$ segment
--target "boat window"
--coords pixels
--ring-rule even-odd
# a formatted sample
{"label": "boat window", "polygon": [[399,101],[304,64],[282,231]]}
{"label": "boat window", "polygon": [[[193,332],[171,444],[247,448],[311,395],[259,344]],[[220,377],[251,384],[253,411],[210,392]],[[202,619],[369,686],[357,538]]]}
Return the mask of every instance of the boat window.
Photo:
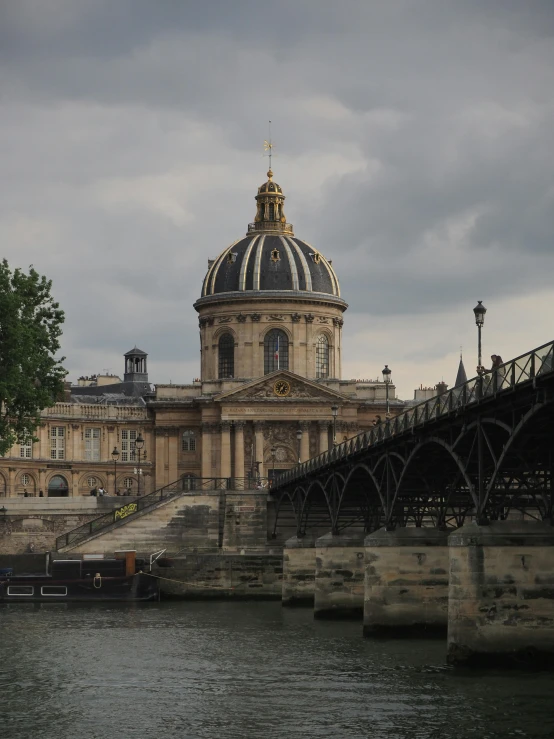
{"label": "boat window", "polygon": [[22,586],[9,585],[7,589],[7,594],[9,595],[32,596],[34,593],[34,586],[20,585]]}
{"label": "boat window", "polygon": [[67,596],[67,586],[59,586],[51,585],[49,586],[42,586],[41,591],[41,595],[46,596]]}

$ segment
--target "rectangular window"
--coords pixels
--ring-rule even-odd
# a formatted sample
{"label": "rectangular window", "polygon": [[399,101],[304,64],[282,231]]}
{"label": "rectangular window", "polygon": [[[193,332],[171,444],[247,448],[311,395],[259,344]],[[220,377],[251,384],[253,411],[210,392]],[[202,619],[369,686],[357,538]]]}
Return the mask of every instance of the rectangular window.
{"label": "rectangular window", "polygon": [[100,428],[85,428],[85,461],[100,461]]}
{"label": "rectangular window", "polygon": [[135,462],[135,441],[137,437],[137,430],[121,430],[121,462]]}
{"label": "rectangular window", "polygon": [[41,595],[46,596],[67,596],[67,586],[41,586]]}
{"label": "rectangular window", "polygon": [[20,457],[28,459],[32,458],[32,440],[26,440],[20,444]]}
{"label": "rectangular window", "polygon": [[21,586],[9,585],[7,589],[7,595],[28,596],[32,596],[34,593],[34,586]]}
{"label": "rectangular window", "polygon": [[58,427],[52,426],[50,429],[50,453],[51,459],[58,459],[62,460],[65,459],[65,426]]}

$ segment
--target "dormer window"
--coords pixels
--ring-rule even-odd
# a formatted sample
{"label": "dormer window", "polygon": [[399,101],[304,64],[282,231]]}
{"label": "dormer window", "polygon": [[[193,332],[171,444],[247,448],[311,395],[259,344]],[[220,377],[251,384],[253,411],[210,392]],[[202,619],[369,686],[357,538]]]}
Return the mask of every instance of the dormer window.
{"label": "dormer window", "polygon": [[309,254],[315,264],[319,264],[321,257],[319,253],[317,252],[310,252]]}
{"label": "dormer window", "polygon": [[280,254],[279,250],[275,248],[275,249],[272,250],[271,255],[271,260],[274,262],[280,261]]}
{"label": "dormer window", "polygon": [[228,263],[231,263],[229,264],[236,262],[236,261],[238,254],[238,253],[229,252],[227,258]]}

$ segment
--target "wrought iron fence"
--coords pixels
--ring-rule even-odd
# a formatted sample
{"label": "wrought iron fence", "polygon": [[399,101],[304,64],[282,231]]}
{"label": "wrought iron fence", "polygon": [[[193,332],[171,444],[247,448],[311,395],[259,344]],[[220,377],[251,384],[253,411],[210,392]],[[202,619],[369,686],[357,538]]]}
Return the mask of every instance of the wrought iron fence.
{"label": "wrought iron fence", "polygon": [[135,515],[153,506],[162,501],[179,495],[188,494],[192,495],[203,492],[231,491],[243,491],[268,488],[269,484],[268,478],[251,476],[243,478],[232,477],[226,478],[217,477],[209,478],[183,477],[178,480],[117,508],[74,529],[56,538],[56,549],[79,543],[101,530]]}
{"label": "wrought iron fence", "polygon": [[406,432],[412,432],[417,427],[429,421],[449,414],[497,395],[499,393],[509,391],[522,384],[550,374],[554,371],[554,342],[549,342],[498,367],[417,405],[392,418],[380,423],[373,428],[352,438],[276,477],[273,488],[285,485],[308,474],[345,458],[352,454]]}

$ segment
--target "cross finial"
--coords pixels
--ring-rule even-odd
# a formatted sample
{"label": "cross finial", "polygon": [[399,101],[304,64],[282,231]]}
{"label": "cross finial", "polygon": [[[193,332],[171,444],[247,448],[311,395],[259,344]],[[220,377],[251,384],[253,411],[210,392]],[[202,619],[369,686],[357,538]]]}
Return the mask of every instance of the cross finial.
{"label": "cross finial", "polygon": [[272,151],[273,147],[271,135],[271,121],[270,119],[268,129],[269,127],[269,132],[268,139],[264,141],[264,152],[268,152],[269,162],[269,169],[271,172]]}

